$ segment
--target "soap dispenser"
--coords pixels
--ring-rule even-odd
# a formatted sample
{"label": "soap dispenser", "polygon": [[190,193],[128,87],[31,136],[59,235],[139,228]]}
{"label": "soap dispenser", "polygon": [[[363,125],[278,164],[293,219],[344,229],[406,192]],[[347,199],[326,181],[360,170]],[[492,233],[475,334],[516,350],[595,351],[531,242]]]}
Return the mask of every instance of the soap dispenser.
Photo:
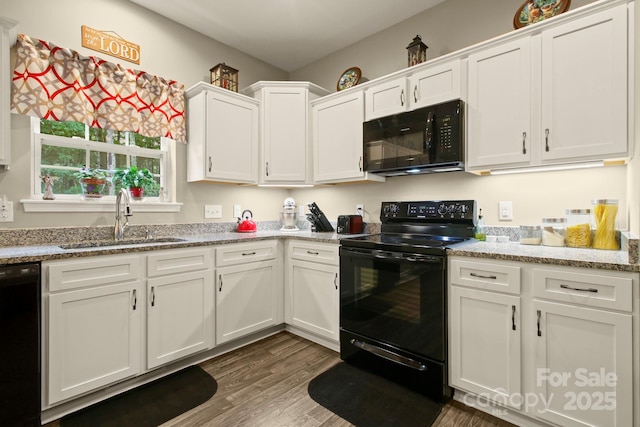
{"label": "soap dispenser", "polygon": [[475,227],[474,228],[474,238],[479,241],[485,241],[486,239],[486,231],[481,209],[479,209],[479,212],[478,221]]}

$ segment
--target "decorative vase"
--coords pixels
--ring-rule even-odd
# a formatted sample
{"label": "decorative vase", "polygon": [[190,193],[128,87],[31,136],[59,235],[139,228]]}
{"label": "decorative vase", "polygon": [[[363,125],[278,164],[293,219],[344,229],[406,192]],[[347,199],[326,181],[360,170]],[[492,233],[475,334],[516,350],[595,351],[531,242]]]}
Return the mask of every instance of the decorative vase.
{"label": "decorative vase", "polygon": [[102,197],[102,193],[106,184],[106,180],[99,178],[82,178],[80,181],[83,193],[83,197],[86,199],[94,199]]}
{"label": "decorative vase", "polygon": [[131,197],[134,199],[138,200],[142,199],[144,190],[144,188],[140,187],[133,187],[129,189]]}

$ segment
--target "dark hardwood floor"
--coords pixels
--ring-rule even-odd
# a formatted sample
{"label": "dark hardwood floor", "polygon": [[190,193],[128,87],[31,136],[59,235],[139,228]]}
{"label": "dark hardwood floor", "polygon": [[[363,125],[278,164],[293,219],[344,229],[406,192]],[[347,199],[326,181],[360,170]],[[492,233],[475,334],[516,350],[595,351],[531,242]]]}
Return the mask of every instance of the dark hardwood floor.
{"label": "dark hardwood floor", "polygon": [[[258,427],[310,427],[314,426],[339,427],[352,425],[318,404],[308,396],[307,387],[310,380],[340,361],[338,353],[287,332],[282,332],[266,339],[202,363],[200,366],[216,379],[219,389],[209,401],[164,424],[163,427],[193,426]],[[433,426],[440,427],[485,427],[494,426],[505,427],[513,425],[453,401],[445,406]],[[47,427],[57,427],[58,422],[47,424]]]}

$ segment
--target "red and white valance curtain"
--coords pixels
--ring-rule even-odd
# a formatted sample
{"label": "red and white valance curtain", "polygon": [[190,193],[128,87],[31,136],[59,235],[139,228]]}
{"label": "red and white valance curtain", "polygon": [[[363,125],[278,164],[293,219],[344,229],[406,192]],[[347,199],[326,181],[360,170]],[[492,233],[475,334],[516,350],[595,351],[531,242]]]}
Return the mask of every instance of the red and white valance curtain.
{"label": "red and white valance curtain", "polygon": [[31,38],[25,35],[19,35],[16,48],[16,64],[12,77],[12,89],[11,112],[45,119],[61,121],[75,121],[106,130],[131,131],[150,137],[168,137],[186,144],[184,85],[173,80],[169,81],[140,71],[126,69],[119,65],[91,56],[81,56],[75,50],[61,48],[49,42]]}

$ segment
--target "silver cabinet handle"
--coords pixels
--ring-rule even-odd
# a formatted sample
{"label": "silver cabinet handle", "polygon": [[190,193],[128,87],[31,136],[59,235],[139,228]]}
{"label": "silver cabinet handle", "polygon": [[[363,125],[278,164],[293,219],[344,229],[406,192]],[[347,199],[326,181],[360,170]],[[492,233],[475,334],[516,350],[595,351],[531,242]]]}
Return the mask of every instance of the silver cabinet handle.
{"label": "silver cabinet handle", "polygon": [[269,176],[269,162],[266,162],[266,176]]}
{"label": "silver cabinet handle", "polygon": [[545,129],[545,151],[548,152],[550,151],[549,144],[549,128]]}
{"label": "silver cabinet handle", "polygon": [[586,292],[597,293],[598,291],[598,289],[594,288],[580,288],[572,287],[561,283],[560,288],[569,290],[573,290],[582,292]]}
{"label": "silver cabinet handle", "polygon": [[489,276],[486,276],[475,273],[470,273],[470,276],[479,278],[490,279],[494,280],[497,279],[497,276],[493,275]]}
{"label": "silver cabinet handle", "polygon": [[319,252],[315,252],[313,251],[307,250],[307,253],[311,255],[319,255]]}
{"label": "silver cabinet handle", "polygon": [[526,154],[526,134],[527,136],[526,132],[523,132],[522,150],[522,154]]}
{"label": "silver cabinet handle", "polygon": [[212,170],[212,158],[210,155],[208,159],[209,160],[209,164],[208,171],[211,172]]}
{"label": "silver cabinet handle", "polygon": [[334,279],[334,284],[336,291],[338,288],[337,281],[338,277],[338,273],[336,273]]}
{"label": "silver cabinet handle", "polygon": [[418,98],[418,86],[416,85],[415,84],[413,93],[414,97],[414,102],[416,102],[417,104]]}
{"label": "silver cabinet handle", "polygon": [[242,253],[242,256],[249,256],[256,255],[256,252],[255,251],[253,252]]}
{"label": "silver cabinet handle", "polygon": [[362,156],[360,156],[359,163],[359,171],[361,172],[363,171],[363,167],[362,164],[363,160]]}
{"label": "silver cabinet handle", "polygon": [[512,323],[512,330],[516,331],[515,318],[516,306],[514,305],[512,305],[512,315],[511,319]]}
{"label": "silver cabinet handle", "polygon": [[133,300],[133,310],[135,311],[137,307],[137,291],[138,290],[134,289],[132,294]]}
{"label": "silver cabinet handle", "polygon": [[151,287],[151,306],[154,307],[155,305],[155,291],[154,287]]}
{"label": "silver cabinet handle", "polygon": [[542,336],[540,325],[541,319],[541,310],[537,310],[537,336],[540,337]]}
{"label": "silver cabinet handle", "polygon": [[219,278],[219,292],[223,291],[222,290],[222,286],[223,282],[222,280],[222,276],[220,273]]}
{"label": "silver cabinet handle", "polygon": [[400,98],[401,106],[404,106],[404,89],[401,90]]}

